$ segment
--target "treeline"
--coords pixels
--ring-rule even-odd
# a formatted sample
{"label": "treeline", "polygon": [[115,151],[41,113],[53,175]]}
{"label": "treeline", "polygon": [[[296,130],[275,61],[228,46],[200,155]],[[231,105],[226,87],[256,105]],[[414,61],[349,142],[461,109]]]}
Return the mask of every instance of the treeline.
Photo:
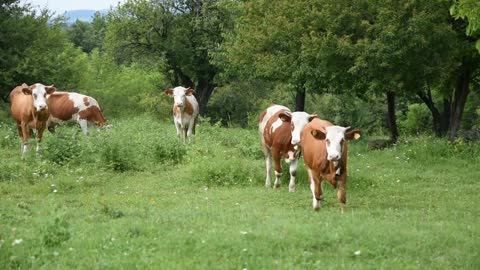
{"label": "treeline", "polygon": [[257,0],[236,1],[232,0],[129,0],[113,9],[106,15],[96,14],[91,22],[77,21],[69,26],[65,19],[47,10],[37,12],[20,0],[6,0],[0,6],[0,77],[0,119],[8,119],[8,93],[22,82],[52,84],[61,90],[82,92],[98,99],[108,117],[123,117],[144,112],[163,118],[169,118],[171,101],[160,90],[179,85],[195,88],[202,115],[211,121],[227,125],[254,126],[258,119],[258,113],[271,103],[281,103],[294,109],[313,112],[338,124],[356,126],[375,134],[388,134],[393,142],[402,134],[429,133],[454,139],[462,132],[474,132],[480,128],[480,58],[478,38],[480,33],[480,7],[475,0],[452,1],[448,0],[360,1],[334,0],[279,0],[275,1]]}

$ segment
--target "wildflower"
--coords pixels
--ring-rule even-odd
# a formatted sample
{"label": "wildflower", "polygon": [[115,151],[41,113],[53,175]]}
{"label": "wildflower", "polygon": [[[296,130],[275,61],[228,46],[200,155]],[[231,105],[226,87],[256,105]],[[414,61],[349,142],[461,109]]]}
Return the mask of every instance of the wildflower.
{"label": "wildflower", "polygon": [[12,244],[12,246],[18,245],[22,243],[23,241],[23,239],[15,239]]}
{"label": "wildflower", "polygon": [[358,250],[354,252],[354,255],[358,256],[361,255],[361,251],[359,250]]}
{"label": "wildflower", "polygon": [[239,232],[243,235],[245,235],[249,232],[245,231],[241,231]]}

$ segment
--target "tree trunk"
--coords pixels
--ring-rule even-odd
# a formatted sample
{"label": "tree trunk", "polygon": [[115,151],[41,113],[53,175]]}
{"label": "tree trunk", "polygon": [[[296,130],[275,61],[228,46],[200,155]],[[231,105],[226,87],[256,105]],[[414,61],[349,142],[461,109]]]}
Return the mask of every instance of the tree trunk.
{"label": "tree trunk", "polygon": [[451,112],[449,120],[449,125],[447,135],[448,139],[452,141],[456,138],[460,125],[462,116],[469,92],[469,86],[472,72],[469,66],[464,64],[461,69],[461,73],[460,73],[458,78],[456,87],[453,96],[453,100],[451,103]]}
{"label": "tree trunk", "polygon": [[426,94],[418,90],[417,94],[420,98],[426,105],[429,109],[432,115],[432,123],[435,135],[439,137],[445,136],[448,128],[448,120],[450,113],[449,106],[450,102],[444,98],[444,111],[441,113],[436,107],[434,103],[431,95],[431,91],[428,89]]}
{"label": "tree trunk", "polygon": [[389,125],[391,140],[392,143],[396,143],[398,139],[399,136],[398,129],[396,121],[395,98],[395,92],[391,91],[388,91],[387,94],[388,117],[388,121]]}
{"label": "tree trunk", "polygon": [[296,95],[296,100],[295,107],[295,111],[303,111],[305,110],[305,106],[306,92],[304,88],[302,87],[298,89],[297,88]]}
{"label": "tree trunk", "polygon": [[196,93],[195,95],[199,104],[199,112],[201,116],[205,116],[207,112],[207,105],[210,97],[215,87],[215,84],[208,82],[199,82],[199,83],[196,88]]}

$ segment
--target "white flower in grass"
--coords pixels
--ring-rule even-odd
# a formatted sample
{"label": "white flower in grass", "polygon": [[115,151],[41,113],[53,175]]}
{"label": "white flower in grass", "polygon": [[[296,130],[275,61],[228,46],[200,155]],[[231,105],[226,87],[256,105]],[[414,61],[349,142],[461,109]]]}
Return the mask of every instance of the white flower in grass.
{"label": "white flower in grass", "polygon": [[359,250],[358,250],[354,252],[354,255],[358,256],[361,255],[361,251]]}
{"label": "white flower in grass", "polygon": [[241,251],[246,252],[247,250],[247,248],[245,248]]}
{"label": "white flower in grass", "polygon": [[18,245],[22,243],[23,241],[23,239],[16,239],[12,242],[12,246]]}
{"label": "white flower in grass", "polygon": [[54,189],[53,192],[56,193],[59,191],[56,189]]}
{"label": "white flower in grass", "polygon": [[53,254],[55,256],[59,256],[59,252],[58,251],[54,251]]}
{"label": "white flower in grass", "polygon": [[241,231],[239,232],[243,235],[245,235],[249,232],[245,231]]}

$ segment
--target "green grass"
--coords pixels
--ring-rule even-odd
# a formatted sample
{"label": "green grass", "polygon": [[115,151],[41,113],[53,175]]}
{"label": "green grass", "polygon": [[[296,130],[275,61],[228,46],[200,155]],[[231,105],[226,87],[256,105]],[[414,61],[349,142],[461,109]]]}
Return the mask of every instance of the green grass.
{"label": "green grass", "polygon": [[160,122],[146,116],[133,119],[114,121],[112,129],[83,137],[77,127],[59,127],[57,135],[46,134],[43,153],[39,158],[30,151],[25,161],[20,159],[20,143],[10,125],[0,124],[0,269],[298,269],[478,269],[480,265],[480,214],[478,209],[480,186],[480,146],[459,142],[452,144],[433,138],[416,138],[382,151],[367,151],[365,139],[350,144],[347,193],[347,212],[341,214],[334,190],[325,184],[326,201],[318,213],[311,208],[311,196],[302,162],[298,173],[297,192],[289,194],[287,169],[284,174],[282,187],[276,190],[264,188],[264,164],[255,130],[229,129],[201,124],[194,144],[183,146],[177,144],[173,124]]}

